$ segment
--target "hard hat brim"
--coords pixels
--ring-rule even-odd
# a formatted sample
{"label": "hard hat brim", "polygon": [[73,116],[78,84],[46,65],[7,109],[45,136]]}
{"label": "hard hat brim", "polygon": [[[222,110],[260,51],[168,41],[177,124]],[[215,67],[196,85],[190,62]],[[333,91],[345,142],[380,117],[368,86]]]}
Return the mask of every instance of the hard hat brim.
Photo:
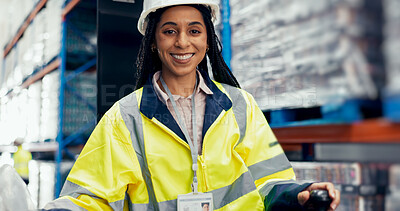
{"label": "hard hat brim", "polygon": [[167,4],[169,5],[156,6],[146,10],[143,10],[138,21],[137,27],[139,32],[143,35],[145,34],[146,29],[148,20],[147,19],[147,18],[150,13],[162,8],[172,6],[192,4],[201,4],[206,5],[211,7],[212,16],[212,20],[214,24],[217,24],[219,20],[219,13],[220,13],[219,9],[219,5],[215,3],[211,3],[210,1],[201,1],[198,0],[194,1],[188,1],[184,3],[178,1],[174,3],[174,2]]}

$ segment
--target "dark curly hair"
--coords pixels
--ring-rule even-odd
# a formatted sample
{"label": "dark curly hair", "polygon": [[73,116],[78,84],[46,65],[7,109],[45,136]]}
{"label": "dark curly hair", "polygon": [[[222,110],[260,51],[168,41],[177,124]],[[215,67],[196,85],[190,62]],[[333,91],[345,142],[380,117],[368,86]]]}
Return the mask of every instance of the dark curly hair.
{"label": "dark curly hair", "polygon": [[[135,89],[141,88],[144,84],[149,76],[161,69],[162,64],[156,52],[151,51],[152,44],[155,43],[155,36],[156,26],[159,21],[164,11],[172,7],[172,6],[156,10],[148,15],[148,21],[144,37],[143,37],[136,62],[137,70],[135,76],[136,80]],[[215,32],[214,26],[211,20],[211,9],[207,6],[195,4],[189,4],[188,6],[194,7],[201,12],[207,31],[207,41],[209,48],[207,53],[212,69],[214,79],[218,82],[228,84],[240,88],[240,85],[223,59],[221,52],[222,52],[222,46],[220,41]],[[207,56],[205,56],[198,66],[199,71],[208,74],[207,60]]]}

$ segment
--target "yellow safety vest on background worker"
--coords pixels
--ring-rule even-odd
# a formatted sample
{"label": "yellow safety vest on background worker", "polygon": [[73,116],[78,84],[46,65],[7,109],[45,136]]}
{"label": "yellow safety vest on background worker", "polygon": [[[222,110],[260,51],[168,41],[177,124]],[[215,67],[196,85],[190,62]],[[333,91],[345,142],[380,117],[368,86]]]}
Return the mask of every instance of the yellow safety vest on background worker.
{"label": "yellow safety vest on background worker", "polygon": [[29,178],[29,161],[33,160],[32,159],[32,153],[22,148],[22,145],[18,145],[18,150],[14,153],[13,157],[14,163],[14,167],[19,175],[25,180],[28,180]]}
{"label": "yellow safety vest on background worker", "polygon": [[[66,207],[78,210],[82,208],[89,210],[176,210],[178,194],[190,193],[193,176],[191,152],[182,132],[165,105],[159,100],[149,79],[146,85],[120,100],[104,115],[96,127],[72,169],[63,188],[60,198],[48,204],[45,208],[49,209]],[[203,132],[202,155],[198,155],[198,192],[213,192],[214,210],[264,210],[264,198],[266,209],[277,203],[297,204],[297,196],[291,202],[285,194],[297,193],[306,187],[295,184],[295,176],[292,168],[270,128],[262,112],[251,95],[241,89],[211,81],[208,75],[203,75],[206,83],[213,93],[207,96]]]}

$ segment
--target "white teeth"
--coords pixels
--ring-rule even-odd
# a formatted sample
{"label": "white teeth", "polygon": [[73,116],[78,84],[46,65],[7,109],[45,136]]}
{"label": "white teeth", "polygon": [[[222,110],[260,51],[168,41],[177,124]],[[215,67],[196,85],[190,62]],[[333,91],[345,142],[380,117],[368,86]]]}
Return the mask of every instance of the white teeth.
{"label": "white teeth", "polygon": [[171,54],[172,56],[173,57],[180,60],[183,60],[191,58],[194,54],[189,54],[181,55]]}

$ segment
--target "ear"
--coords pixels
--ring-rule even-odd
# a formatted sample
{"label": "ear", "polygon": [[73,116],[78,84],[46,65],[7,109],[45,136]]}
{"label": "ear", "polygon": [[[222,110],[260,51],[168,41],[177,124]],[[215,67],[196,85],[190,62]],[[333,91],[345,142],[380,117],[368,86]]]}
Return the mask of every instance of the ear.
{"label": "ear", "polygon": [[151,48],[152,52],[156,52],[157,48],[155,44],[153,44],[155,43],[151,44]]}

